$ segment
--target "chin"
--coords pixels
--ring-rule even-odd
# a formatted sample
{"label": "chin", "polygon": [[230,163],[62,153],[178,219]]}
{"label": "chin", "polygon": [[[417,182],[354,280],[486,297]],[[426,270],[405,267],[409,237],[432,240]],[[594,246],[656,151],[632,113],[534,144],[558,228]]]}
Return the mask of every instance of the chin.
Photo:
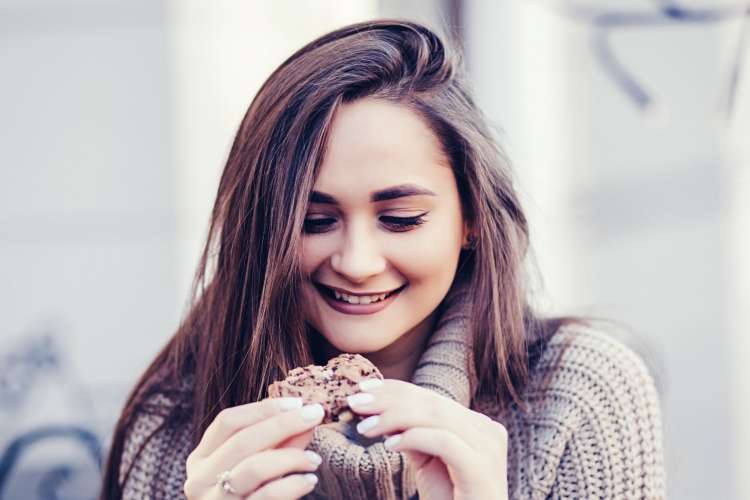
{"label": "chin", "polygon": [[385,348],[392,343],[387,341],[383,337],[375,338],[355,334],[347,334],[346,336],[330,335],[323,335],[323,338],[336,349],[341,352],[356,353],[370,353],[379,351]]}

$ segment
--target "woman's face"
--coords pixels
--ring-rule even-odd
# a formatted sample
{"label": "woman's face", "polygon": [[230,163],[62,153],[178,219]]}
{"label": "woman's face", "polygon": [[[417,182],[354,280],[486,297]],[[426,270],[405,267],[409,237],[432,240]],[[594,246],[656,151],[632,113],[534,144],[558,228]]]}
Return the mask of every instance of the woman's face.
{"label": "woman's face", "polygon": [[[306,217],[301,260],[306,278],[303,292],[306,321],[332,346],[340,352],[370,353],[369,358],[377,364],[419,349],[433,327],[436,309],[449,290],[455,274],[462,245],[467,234],[462,216],[457,186],[448,160],[442,152],[437,138],[416,114],[404,107],[381,100],[366,98],[341,106],[334,117],[326,155],[315,183]],[[377,294],[402,290],[379,303],[353,305],[333,298],[331,288],[354,294]]]}

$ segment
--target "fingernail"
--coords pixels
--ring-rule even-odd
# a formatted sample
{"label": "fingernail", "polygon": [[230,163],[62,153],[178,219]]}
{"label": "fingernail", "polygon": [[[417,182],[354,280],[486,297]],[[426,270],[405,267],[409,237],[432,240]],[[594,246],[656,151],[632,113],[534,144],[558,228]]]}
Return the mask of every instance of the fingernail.
{"label": "fingernail", "polygon": [[378,387],[382,385],[383,381],[380,379],[370,379],[359,382],[359,386],[362,391],[370,390]]}
{"label": "fingernail", "polygon": [[401,434],[396,434],[386,439],[384,443],[384,446],[389,449],[393,448],[401,439]]}
{"label": "fingernail", "polygon": [[304,473],[304,479],[310,483],[313,484],[317,484],[318,480],[317,476],[314,474],[310,473],[306,473],[305,475]]}
{"label": "fingernail", "polygon": [[370,430],[376,426],[379,420],[379,418],[376,414],[363,420],[356,426],[357,430],[360,434],[364,433]]}
{"label": "fingernail", "polygon": [[318,454],[315,452],[310,450],[306,450],[305,453],[309,461],[315,465],[320,465],[322,462],[322,457]]}
{"label": "fingernail", "polygon": [[279,398],[274,398],[279,408],[284,411],[288,411],[301,408],[302,406],[302,398],[296,397],[283,397]]}
{"label": "fingernail", "polygon": [[373,394],[367,393],[358,393],[353,395],[347,396],[347,401],[350,406],[356,406],[365,405],[373,402],[375,398]]}
{"label": "fingernail", "polygon": [[322,405],[317,403],[304,406],[301,411],[301,417],[304,421],[309,422],[315,421],[320,419],[324,416],[324,411]]}

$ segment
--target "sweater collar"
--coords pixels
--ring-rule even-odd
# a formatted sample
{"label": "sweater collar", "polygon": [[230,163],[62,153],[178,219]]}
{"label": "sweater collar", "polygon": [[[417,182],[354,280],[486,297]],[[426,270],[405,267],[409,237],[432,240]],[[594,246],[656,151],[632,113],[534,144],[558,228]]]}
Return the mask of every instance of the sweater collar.
{"label": "sweater collar", "polygon": [[[388,451],[380,440],[370,443],[354,441],[355,433],[350,427],[343,432],[331,427],[322,426],[316,429],[309,447],[324,459],[318,470],[320,481],[316,490],[305,498],[387,499],[391,500],[412,498],[416,491],[414,472],[404,453]],[[468,407],[471,399],[469,376],[467,369],[470,353],[468,284],[464,281],[455,281],[443,303],[440,317],[413,374],[411,382],[419,386],[432,390],[461,404]]]}

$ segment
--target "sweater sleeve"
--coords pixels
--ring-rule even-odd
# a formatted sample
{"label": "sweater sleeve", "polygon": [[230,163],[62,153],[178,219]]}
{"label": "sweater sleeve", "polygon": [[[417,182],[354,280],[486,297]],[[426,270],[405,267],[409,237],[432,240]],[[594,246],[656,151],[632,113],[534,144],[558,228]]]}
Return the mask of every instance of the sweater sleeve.
{"label": "sweater sleeve", "polygon": [[[138,414],[126,432],[119,473],[119,478],[123,493],[122,500],[144,499],[185,499],[183,488],[186,477],[185,464],[190,451],[190,438],[188,429],[164,425],[166,417],[157,413],[143,412]],[[158,394],[149,399],[149,405],[165,407],[172,403],[162,395]]]}
{"label": "sweater sleeve", "polygon": [[572,428],[561,454],[552,486],[547,498],[621,498],[664,499],[666,494],[660,405],[655,383],[642,359],[628,347],[600,332],[584,330],[566,353],[561,375],[567,389],[566,397],[573,402],[576,425]]}

